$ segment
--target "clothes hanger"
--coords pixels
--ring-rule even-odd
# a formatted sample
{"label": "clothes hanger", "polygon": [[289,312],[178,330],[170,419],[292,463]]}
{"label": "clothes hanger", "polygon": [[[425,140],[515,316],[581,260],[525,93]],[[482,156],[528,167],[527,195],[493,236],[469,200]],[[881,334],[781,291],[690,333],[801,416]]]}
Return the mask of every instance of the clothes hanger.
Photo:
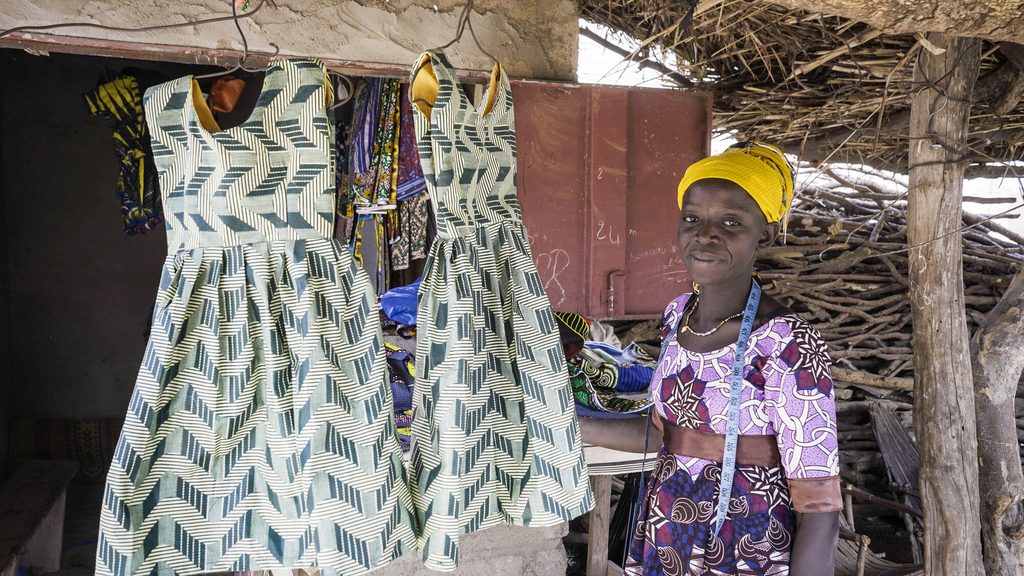
{"label": "clothes hanger", "polygon": [[483,54],[487,56],[497,65],[498,61],[493,55],[484,48],[475,34],[472,24],[471,16],[474,5],[474,0],[468,0],[461,13],[459,19],[456,36],[451,41],[436,49],[446,49],[460,40],[465,30],[468,28],[471,36],[476,46]]}
{"label": "clothes hanger", "polygon": [[[480,51],[491,59],[495,66],[501,66],[497,58],[483,47],[473,29],[471,16],[474,5],[474,0],[468,0],[460,14],[456,31],[456,35],[451,41],[433,50],[443,50],[458,42],[462,37],[467,27],[475,44]],[[424,65],[429,62],[429,58],[420,59],[412,74],[412,78],[416,77]],[[433,104],[421,98],[412,99],[413,104],[422,104],[429,108],[433,108]]]}
{"label": "clothes hanger", "polygon": [[[249,69],[244,66],[249,54],[249,49],[247,39],[241,25],[239,16],[237,12],[237,6],[235,0],[229,0],[232,11],[232,19],[242,43],[242,52],[239,58],[237,65],[222,71],[200,75],[193,76],[193,79],[205,79],[223,76],[239,71],[254,72],[259,72],[266,69]],[[274,43],[270,44],[276,49],[269,59],[275,58],[279,54],[280,50],[279,46]]]}

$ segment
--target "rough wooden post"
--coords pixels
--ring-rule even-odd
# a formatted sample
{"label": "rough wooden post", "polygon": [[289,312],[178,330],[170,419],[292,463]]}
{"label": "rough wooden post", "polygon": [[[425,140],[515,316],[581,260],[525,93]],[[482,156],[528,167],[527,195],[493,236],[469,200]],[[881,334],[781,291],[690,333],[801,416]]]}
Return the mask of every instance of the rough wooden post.
{"label": "rough wooden post", "polygon": [[980,499],[985,572],[989,576],[1011,576],[1024,573],[1024,478],[1022,472],[1015,418],[1015,396],[1024,365],[1024,267],[1016,275],[1000,301],[986,316],[972,338],[971,346],[977,415]]}
{"label": "rough wooden post", "polygon": [[912,100],[910,129],[908,217],[908,241],[913,247],[909,253],[913,326],[915,389],[914,422],[921,459],[920,483],[925,517],[925,572],[931,576],[974,576],[983,574],[980,532],[976,421],[967,325],[965,315],[962,264],[961,210],[964,164],[961,160],[966,139],[971,96],[979,69],[980,43],[977,39],[956,38],[930,32],[916,64],[914,79],[917,91]]}
{"label": "rough wooden post", "polygon": [[592,486],[595,496],[595,505],[589,514],[588,531],[588,556],[586,572],[586,576],[606,576],[608,572],[608,561],[610,514],[611,486],[612,477],[607,475],[591,475]]}

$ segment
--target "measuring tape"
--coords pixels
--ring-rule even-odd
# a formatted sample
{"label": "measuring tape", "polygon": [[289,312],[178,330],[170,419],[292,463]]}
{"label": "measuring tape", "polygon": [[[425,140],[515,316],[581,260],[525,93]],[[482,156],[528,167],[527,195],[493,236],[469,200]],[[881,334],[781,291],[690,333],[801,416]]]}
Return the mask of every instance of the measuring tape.
{"label": "measuring tape", "polygon": [[730,383],[730,392],[728,408],[728,419],[722,468],[719,486],[719,499],[715,519],[713,535],[717,536],[728,514],[735,471],[741,402],[741,395],[743,379],[744,359],[748,340],[760,301],[761,289],[757,281],[753,280],[743,315],[741,327],[737,342]]}

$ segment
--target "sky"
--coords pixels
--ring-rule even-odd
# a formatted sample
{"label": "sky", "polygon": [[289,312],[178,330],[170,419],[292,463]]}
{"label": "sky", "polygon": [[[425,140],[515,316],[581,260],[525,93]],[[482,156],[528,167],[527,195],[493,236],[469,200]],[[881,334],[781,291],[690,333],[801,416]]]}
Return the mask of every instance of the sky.
{"label": "sky", "polygon": [[[583,83],[657,88],[667,86],[661,80],[658,72],[642,68],[634,63],[624,61],[622,57],[581,34],[579,48],[578,82]],[[1011,178],[993,179],[978,179],[966,180],[963,196],[1013,198],[1018,202],[1016,208],[996,219],[999,224],[1024,235],[1024,179]],[[609,38],[609,30],[605,27],[581,20],[580,25],[607,37],[614,42],[627,49],[633,49],[639,44],[636,40],[619,32]],[[1012,204],[984,204],[964,202],[964,210],[981,215],[994,215],[1012,208]],[[728,135],[712,137],[712,154],[723,150],[733,141]],[[907,179],[904,175],[901,181],[905,184]]]}

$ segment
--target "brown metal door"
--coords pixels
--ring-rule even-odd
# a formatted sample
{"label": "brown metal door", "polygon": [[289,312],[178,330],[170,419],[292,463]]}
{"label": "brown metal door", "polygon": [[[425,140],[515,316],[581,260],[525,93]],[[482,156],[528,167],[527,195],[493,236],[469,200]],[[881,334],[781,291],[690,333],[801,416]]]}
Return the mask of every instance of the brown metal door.
{"label": "brown metal door", "polygon": [[710,153],[710,97],[705,94],[656,89],[586,86],[524,81],[513,83],[519,167],[518,189],[534,258],[555,310],[575,311],[594,318],[646,318],[659,316],[669,300],[689,289],[689,282],[676,251],[676,186],[687,166]]}

